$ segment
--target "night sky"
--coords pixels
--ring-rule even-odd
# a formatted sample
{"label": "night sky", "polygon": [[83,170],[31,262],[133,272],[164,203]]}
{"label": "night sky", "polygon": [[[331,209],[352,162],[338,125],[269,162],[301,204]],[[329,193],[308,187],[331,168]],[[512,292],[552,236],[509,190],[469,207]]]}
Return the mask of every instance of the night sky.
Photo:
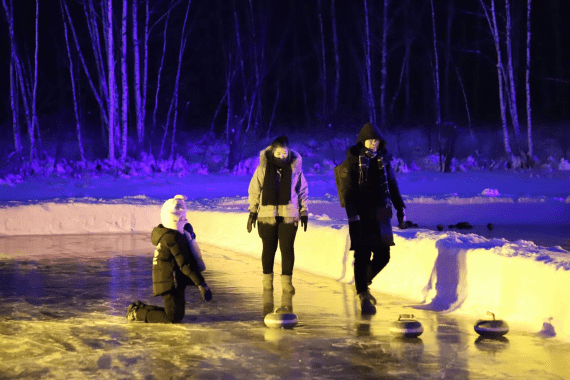
{"label": "night sky", "polygon": [[[369,118],[363,95],[361,76],[364,72],[364,0],[335,0],[340,66],[340,87],[337,112],[332,111],[335,67],[331,17],[331,0],[321,0],[326,56],[328,113],[324,114],[321,75],[321,41],[317,0],[252,0],[255,37],[254,41],[248,0],[192,0],[189,15],[190,29],[182,66],[180,82],[178,130],[189,131],[196,126],[209,127],[226,89],[229,53],[237,56],[234,8],[240,24],[241,46],[245,77],[239,68],[234,78],[233,99],[243,96],[242,82],[249,86],[254,80],[254,45],[261,63],[261,50],[266,71],[259,93],[261,108],[258,128],[264,132],[270,119],[279,87],[279,97],[275,113],[274,125],[298,129],[308,126],[362,124]],[[500,129],[500,119],[495,48],[479,0],[435,0],[435,11],[439,66],[442,120],[467,126],[464,98],[455,67],[463,82],[473,125]],[[386,100],[388,108],[399,85],[406,38],[412,38],[409,72],[409,111],[406,112],[406,78],[405,74],[392,112],[387,113],[386,129],[435,123],[436,119],[433,70],[433,41],[430,2],[426,0],[392,1],[388,10],[389,23]],[[534,0],[532,6],[531,78],[532,114],[534,123],[554,126],[568,118],[568,96],[570,92],[570,51],[568,44],[570,33],[570,2],[565,0]],[[37,105],[40,127],[44,134],[75,130],[68,60],[59,0],[40,0],[38,101]],[[182,26],[187,0],[183,0],[174,9],[170,20],[158,115],[159,123],[164,121],[172,97]],[[516,80],[518,113],[522,129],[526,127],[525,92],[526,27],[526,1],[511,1],[513,24],[513,63]],[[35,9],[34,0],[14,0],[14,26],[20,57],[26,67],[33,65]],[[3,8],[0,23],[0,124],[10,131],[12,122],[9,83],[10,44],[5,12]],[[378,115],[380,99],[383,1],[368,0],[369,10],[373,87]],[[76,48],[71,46],[78,86],[80,118],[86,131],[102,131],[99,111],[77,56]],[[153,129],[149,117],[152,112],[163,39],[164,17],[152,30],[149,38],[147,130]],[[81,1],[67,0],[88,66],[94,71],[93,57]],[[151,0],[151,25],[164,15],[171,0]],[[129,40],[129,88],[132,95],[131,4],[129,0],[128,36]],[[223,102],[215,124],[215,132],[224,133],[227,106]],[[114,0],[115,38],[118,43],[122,2]],[[499,27],[504,31],[504,0],[496,0]],[[139,27],[141,38],[144,25],[144,1],[139,1]],[[505,35],[502,34],[503,61],[506,62]],[[129,129],[133,128],[133,110],[131,106]],[[100,0],[94,0],[95,8],[100,15]],[[25,136],[24,121],[20,107],[22,129]],[[117,61],[116,73],[120,76],[120,65]],[[447,25],[451,14],[450,34]]]}

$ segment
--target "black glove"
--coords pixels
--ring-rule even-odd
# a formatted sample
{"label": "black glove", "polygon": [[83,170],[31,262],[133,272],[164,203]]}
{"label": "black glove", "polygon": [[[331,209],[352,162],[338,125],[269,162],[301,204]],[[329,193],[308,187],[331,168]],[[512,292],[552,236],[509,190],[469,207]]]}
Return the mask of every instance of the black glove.
{"label": "black glove", "polygon": [[361,243],[361,224],[360,220],[355,221],[349,222],[349,232],[351,243],[351,250],[355,250]]}
{"label": "black glove", "polygon": [[306,232],[308,223],[308,216],[306,215],[300,216],[301,226],[304,227],[304,231]]}
{"label": "black glove", "polygon": [[192,239],[196,239],[196,236],[194,232],[193,228],[190,223],[186,223],[184,226],[184,230],[190,234],[192,238]]}
{"label": "black glove", "polygon": [[398,226],[399,229],[406,229],[407,227],[405,222],[406,218],[405,213],[405,209],[403,208],[397,210],[397,214]]}
{"label": "black glove", "polygon": [[257,213],[252,213],[254,212],[250,213],[247,224],[247,229],[248,233],[251,233],[252,229],[252,225],[254,227],[256,227]]}
{"label": "black glove", "polygon": [[202,295],[203,300],[206,301],[210,301],[212,298],[212,293],[211,291],[205,282],[198,286],[198,288]]}

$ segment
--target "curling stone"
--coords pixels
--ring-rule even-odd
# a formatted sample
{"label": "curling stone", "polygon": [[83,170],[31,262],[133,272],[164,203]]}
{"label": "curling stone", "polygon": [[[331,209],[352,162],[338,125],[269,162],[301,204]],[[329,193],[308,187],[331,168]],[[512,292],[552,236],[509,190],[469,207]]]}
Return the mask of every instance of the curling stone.
{"label": "curling stone", "polygon": [[267,327],[274,328],[281,328],[279,327],[287,328],[291,328],[297,325],[298,321],[297,316],[293,313],[289,312],[288,308],[277,308],[274,312],[266,315],[264,319],[264,322]]}
{"label": "curling stone", "polygon": [[505,321],[501,320],[496,320],[494,313],[490,312],[486,313],[494,318],[491,320],[478,320],[475,324],[474,329],[477,333],[483,337],[490,338],[497,338],[502,336],[506,334],[509,330],[509,326]]}
{"label": "curling stone", "polygon": [[415,338],[422,334],[424,330],[423,327],[419,321],[415,320],[413,314],[400,314],[398,320],[394,322],[390,328],[390,332],[394,335],[399,337],[410,338]]}

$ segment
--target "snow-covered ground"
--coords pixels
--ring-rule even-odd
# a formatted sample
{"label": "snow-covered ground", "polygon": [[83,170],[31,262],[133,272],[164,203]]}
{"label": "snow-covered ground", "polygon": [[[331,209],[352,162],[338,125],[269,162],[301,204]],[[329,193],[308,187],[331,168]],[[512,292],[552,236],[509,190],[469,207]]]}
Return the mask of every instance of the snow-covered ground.
{"label": "snow-covered ground", "polygon": [[[489,309],[515,327],[538,333],[544,326],[552,326],[558,337],[570,339],[570,301],[566,293],[570,286],[570,244],[567,231],[570,226],[570,171],[548,168],[519,171],[458,170],[454,173],[443,173],[426,170],[405,170],[397,174],[406,203],[408,219],[418,224],[418,229],[396,230],[396,245],[393,249],[391,262],[372,285],[372,289],[404,297],[429,310],[450,311],[480,317]],[[74,173],[62,166],[59,175],[6,176],[0,185],[0,235],[23,235],[149,232],[159,221],[160,204],[178,193],[188,196],[189,219],[194,226],[199,241],[258,257],[261,253],[261,241],[255,232],[246,234],[247,189],[255,159],[245,160],[240,174],[176,170],[173,174],[153,172],[143,166],[127,174],[117,171],[114,175],[96,170]],[[330,168],[305,165],[305,171],[309,182],[310,220],[307,232],[298,232],[296,243],[296,268],[350,283],[352,279],[352,261],[344,212],[338,205],[333,174]],[[458,231],[448,226],[465,221],[471,223],[475,229]],[[0,260],[11,260],[2,252],[8,252],[0,246]],[[485,228],[488,222],[495,226],[491,231]],[[443,225],[443,231],[436,231],[437,224]]]}

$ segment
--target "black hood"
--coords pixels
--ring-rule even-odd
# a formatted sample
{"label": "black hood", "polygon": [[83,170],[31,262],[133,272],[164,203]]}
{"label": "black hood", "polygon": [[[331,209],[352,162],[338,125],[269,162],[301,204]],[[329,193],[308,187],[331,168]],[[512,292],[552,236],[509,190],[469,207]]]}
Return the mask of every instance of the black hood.
{"label": "black hood", "polygon": [[357,144],[349,149],[346,156],[358,156],[364,153],[364,141],[371,139],[376,139],[380,141],[378,148],[378,152],[382,154],[386,153],[386,142],[378,129],[374,125],[370,123],[366,123],[360,131],[358,135]]}

